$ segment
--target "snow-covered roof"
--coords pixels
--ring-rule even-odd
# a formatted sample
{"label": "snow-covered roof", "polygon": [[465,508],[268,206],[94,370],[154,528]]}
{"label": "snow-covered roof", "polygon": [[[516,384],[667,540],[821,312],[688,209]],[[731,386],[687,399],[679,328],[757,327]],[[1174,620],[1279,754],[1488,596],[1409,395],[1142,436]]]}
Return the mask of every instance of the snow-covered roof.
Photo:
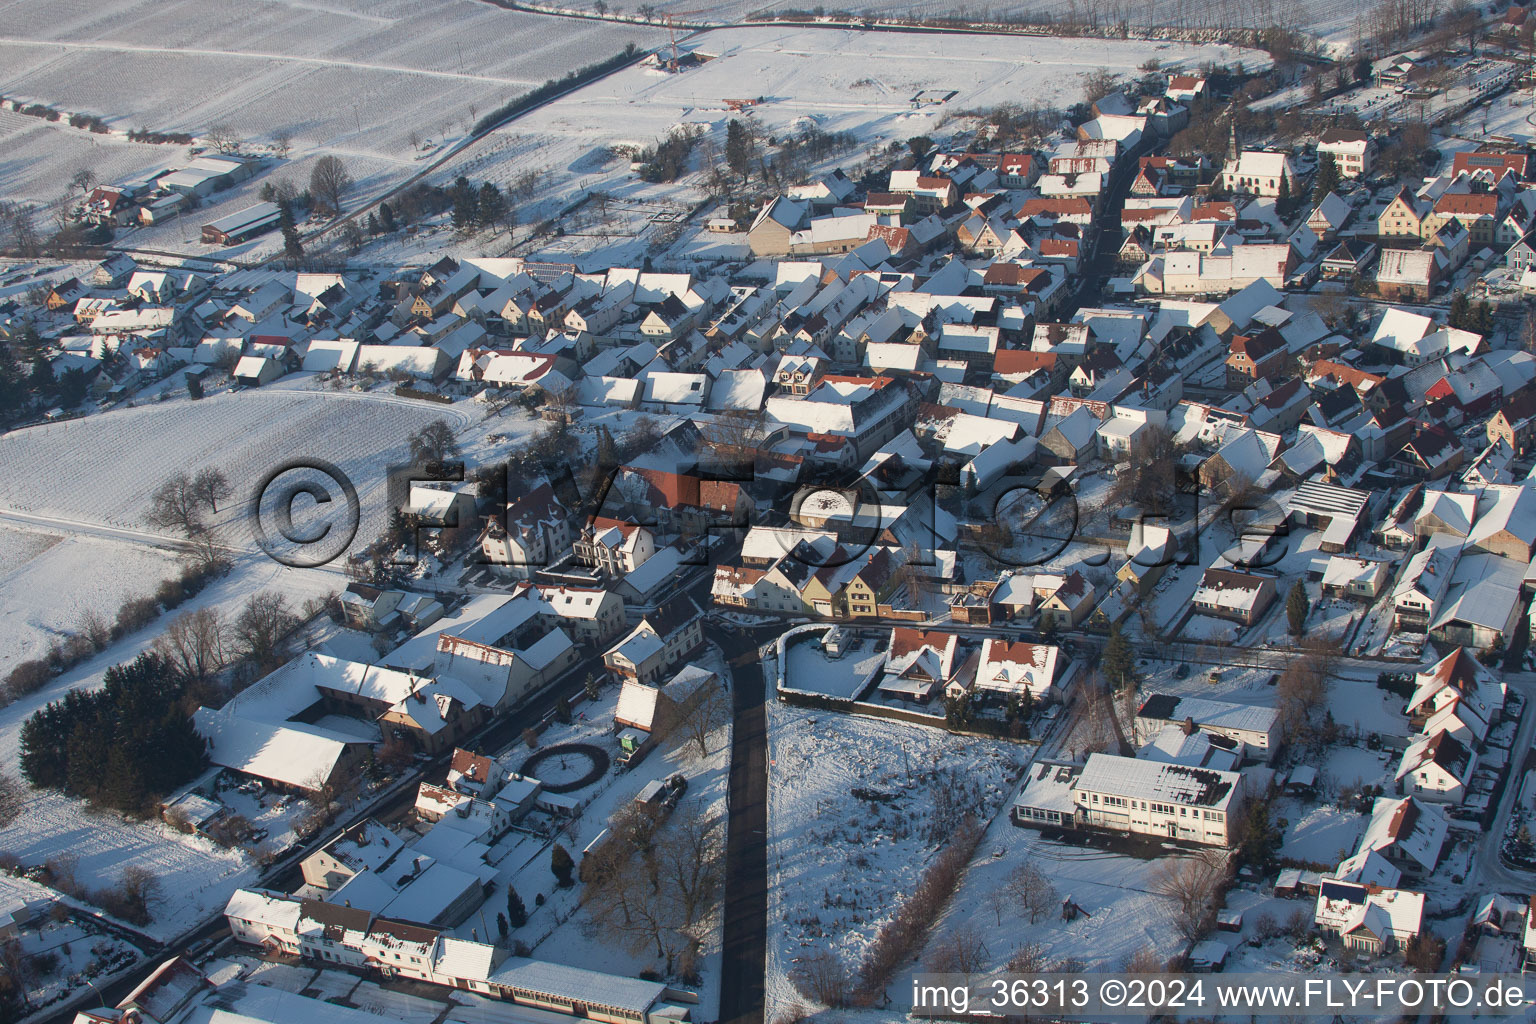
{"label": "snow-covered roof", "polygon": [[194,726],[208,743],[210,759],[213,763],[251,775],[298,788],[314,788],[317,779],[329,780],[350,742],[329,731],[301,723],[277,724],[236,717],[221,710],[199,708],[194,714]]}
{"label": "snow-covered roof", "polygon": [[1074,788],[1077,793],[1107,794],[1185,806],[1225,810],[1241,790],[1243,778],[1237,773],[1208,768],[1198,768],[1093,752],[1088,758]]}
{"label": "snow-covered roof", "polygon": [[548,994],[587,1005],[630,1011],[643,1016],[665,994],[666,986],[662,983],[627,978],[560,964],[513,957],[501,965],[491,976],[491,983],[501,988]]}
{"label": "snow-covered roof", "polygon": [[1183,697],[1154,693],[1144,700],[1138,712],[1138,717],[1152,722],[1175,723],[1191,718],[1197,726],[1213,729],[1268,734],[1275,729],[1278,714],[1274,708],[1192,697]]}

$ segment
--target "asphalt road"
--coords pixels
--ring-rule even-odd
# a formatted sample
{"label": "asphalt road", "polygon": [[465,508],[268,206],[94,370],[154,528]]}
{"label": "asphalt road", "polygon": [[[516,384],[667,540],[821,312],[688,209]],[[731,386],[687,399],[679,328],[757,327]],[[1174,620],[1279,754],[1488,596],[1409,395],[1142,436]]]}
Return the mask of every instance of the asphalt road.
{"label": "asphalt road", "polygon": [[760,1024],[764,1019],[764,991],[767,909],[767,798],[766,685],[757,653],[758,630],[713,637],[730,659],[735,716],[729,783],[721,1001],[719,1019],[724,1024]]}

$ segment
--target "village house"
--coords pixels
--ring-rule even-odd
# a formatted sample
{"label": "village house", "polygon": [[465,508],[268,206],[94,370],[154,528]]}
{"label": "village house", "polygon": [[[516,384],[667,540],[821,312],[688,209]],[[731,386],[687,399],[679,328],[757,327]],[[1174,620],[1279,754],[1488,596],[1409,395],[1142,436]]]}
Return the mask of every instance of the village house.
{"label": "village house", "polygon": [[1355,178],[1368,177],[1372,171],[1375,145],[1369,134],[1363,131],[1354,129],[1330,128],[1319,136],[1317,151],[1320,155],[1326,153],[1332,156],[1341,176],[1345,178]]}
{"label": "village house", "polygon": [[1400,950],[1421,933],[1423,925],[1424,897],[1422,893],[1324,879],[1316,903],[1314,923],[1322,931],[1339,937],[1347,950],[1368,956],[1376,956]]}
{"label": "village house", "polygon": [[1231,569],[1211,568],[1205,571],[1191,601],[1192,606],[1200,613],[1231,620],[1250,627],[1259,620],[1275,598],[1276,590],[1274,578]]}
{"label": "village house", "polygon": [[948,696],[957,696],[970,691],[977,696],[1006,702],[1017,698],[1027,692],[1033,700],[1044,700],[1059,696],[1068,685],[1073,675],[1070,659],[1055,645],[1005,641],[988,637],[983,642],[973,678],[952,681],[947,688]]}
{"label": "village house", "polygon": [[1200,698],[1182,697],[1153,693],[1144,699],[1137,713],[1135,731],[1137,744],[1144,744],[1167,727],[1187,725],[1239,743],[1239,756],[1268,763],[1277,755],[1281,736],[1278,715],[1273,708]]}

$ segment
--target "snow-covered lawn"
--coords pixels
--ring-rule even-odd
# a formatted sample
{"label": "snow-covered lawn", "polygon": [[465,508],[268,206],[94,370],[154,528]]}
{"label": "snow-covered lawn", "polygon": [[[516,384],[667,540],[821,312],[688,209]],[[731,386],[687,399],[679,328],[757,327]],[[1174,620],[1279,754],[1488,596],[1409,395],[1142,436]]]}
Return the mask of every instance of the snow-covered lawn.
{"label": "snow-covered lawn", "polygon": [[[1015,951],[1031,943],[1040,946],[1048,969],[1066,959],[1077,960],[1084,971],[1116,971],[1141,950],[1149,948],[1163,956],[1179,945],[1170,901],[1156,894],[1153,873],[1176,853],[1150,860],[1090,847],[1067,844],[1047,839],[1032,829],[1016,827],[1004,815],[993,822],[948,913],[934,931],[929,949],[960,927],[972,928],[984,937],[989,970],[1002,970]],[[1087,913],[1065,922],[1055,907],[1034,923],[1021,911],[998,913],[988,902],[988,895],[1004,885],[1009,873],[1024,865],[1032,865],[1048,877],[1061,900],[1069,899]],[[893,1000],[900,999],[899,984],[891,990]]]}
{"label": "snow-covered lawn", "polygon": [[1352,675],[1339,674],[1330,680],[1327,707],[1335,722],[1344,727],[1355,727],[1363,735],[1371,733],[1403,737],[1409,735],[1411,731],[1403,711],[1405,700],[1376,686],[1374,677],[1368,680]]}
{"label": "snow-covered lawn", "polygon": [[883,662],[885,651],[877,649],[874,637],[861,637],[838,658],[829,657],[821,646],[824,632],[812,630],[792,637],[786,643],[785,686],[790,689],[849,699],[859,697],[871,675]]}
{"label": "snow-covered lawn", "polygon": [[1280,851],[1280,857],[1331,867],[1354,851],[1368,819],[1354,812],[1340,810],[1332,805],[1313,805],[1287,800],[1276,805],[1274,813],[1288,821]]}
{"label": "snow-covered lawn", "polygon": [[1322,783],[1334,793],[1345,787],[1357,787],[1369,785],[1379,785],[1387,787],[1398,760],[1396,756],[1386,751],[1373,751],[1363,747],[1339,745],[1329,749],[1321,766]]}
{"label": "snow-covered lawn", "polygon": [[795,708],[769,701],[769,871],[767,1019],[798,995],[788,978],[797,960],[817,949],[831,950],[852,972],[876,930],[895,911],[903,894],[909,893],[930,858],[952,832],[962,809],[988,818],[1013,795],[1013,783],[1030,753],[1030,747],[1003,741],[956,737],[938,729]]}

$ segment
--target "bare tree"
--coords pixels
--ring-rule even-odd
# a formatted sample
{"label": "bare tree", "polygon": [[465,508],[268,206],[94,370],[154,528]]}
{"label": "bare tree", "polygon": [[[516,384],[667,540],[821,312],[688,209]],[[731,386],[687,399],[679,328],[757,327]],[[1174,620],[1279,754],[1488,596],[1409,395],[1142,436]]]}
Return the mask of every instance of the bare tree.
{"label": "bare tree", "polygon": [[1004,887],[1010,899],[1027,913],[1032,924],[1037,922],[1057,906],[1058,892],[1045,874],[1032,864],[1024,864],[1010,872]]}
{"label": "bare tree", "polygon": [[227,154],[237,152],[240,147],[240,139],[231,126],[226,123],[221,122],[209,126],[205,133],[205,141],[221,153]]}
{"label": "bare tree", "polygon": [[420,465],[428,465],[450,460],[459,456],[459,450],[452,426],[444,419],[439,418],[425,425],[409,439],[410,452],[413,462]]}
{"label": "bare tree", "polygon": [[1117,88],[1117,75],[1106,68],[1100,68],[1082,75],[1084,101],[1089,104],[1095,103],[1106,96]]}
{"label": "bare tree", "polygon": [[325,155],[316,162],[311,175],[310,190],[313,196],[327,206],[333,214],[340,214],[343,197],[351,188],[354,183],[352,177],[341,159],[333,155]]}
{"label": "bare tree", "polygon": [[18,254],[26,258],[34,258],[41,254],[41,242],[33,217],[33,212],[14,202],[0,200],[0,247],[8,246],[14,247]]}
{"label": "bare tree", "polygon": [[89,194],[98,183],[98,177],[94,169],[89,167],[80,167],[71,178],[72,185],[83,193]]}
{"label": "bare tree", "polygon": [[846,1005],[851,987],[851,980],[846,967],[834,953],[825,949],[819,949],[809,955],[801,957],[790,973],[790,981],[807,998],[817,1003],[834,1008]]}
{"label": "bare tree", "polygon": [[217,541],[212,532],[204,530],[188,538],[184,546],[185,555],[191,566],[205,573],[212,575],[220,574],[230,567],[229,551]]}
{"label": "bare tree", "polygon": [[176,530],[188,537],[193,537],[203,532],[205,528],[202,519],[202,502],[194,489],[192,480],[184,473],[177,473],[164,481],[151,497],[149,509],[145,516],[146,522],[153,527],[163,530]]}
{"label": "bare tree", "polygon": [[696,742],[700,758],[707,756],[709,739],[717,730],[728,722],[730,718],[726,691],[717,683],[711,682],[677,726],[686,740]]}
{"label": "bare tree", "polygon": [[980,930],[970,921],[957,926],[933,943],[927,956],[927,967],[932,972],[970,974],[979,973],[987,968],[988,950]]}
{"label": "bare tree", "polygon": [[193,611],[183,613],[170,621],[165,632],[156,641],[156,650],[192,680],[207,679],[226,664],[229,645],[228,631],[216,607],[206,607]]}
{"label": "bare tree", "polygon": [[1528,312],[1522,321],[1518,337],[1520,348],[1526,352],[1536,354],[1536,312]]}
{"label": "bare tree", "polygon": [[1314,643],[1303,655],[1292,659],[1281,674],[1276,686],[1276,708],[1283,735],[1288,739],[1299,739],[1310,731],[1312,709],[1324,706],[1327,696],[1329,675],[1332,667],[1333,657],[1326,646]]}
{"label": "bare tree", "polygon": [[224,473],[217,469],[209,467],[200,471],[192,478],[191,485],[194,496],[207,505],[211,513],[217,514],[219,502],[227,498],[231,492],[230,484]]}
{"label": "bare tree", "polygon": [[721,861],[721,818],[706,815],[697,805],[689,805],[675,812],[673,818],[657,836],[654,856],[657,878],[663,897],[675,904],[674,927],[686,937],[702,938],[695,932],[703,922],[720,892],[723,876]]}
{"label": "bare tree", "polygon": [[111,623],[96,609],[89,609],[82,617],[79,627],[79,634],[87,640],[93,650],[99,652],[105,649],[112,639]]}
{"label": "bare tree", "polygon": [[717,414],[713,421],[703,427],[702,431],[705,442],[713,449],[722,454],[752,453],[759,447],[765,434],[765,415],[759,411],[731,409]]}
{"label": "bare tree", "polygon": [[120,893],[125,903],[138,912],[142,920],[149,920],[153,915],[153,908],[163,902],[164,894],[163,884],[158,876],[147,868],[137,865],[128,865],[123,869],[120,886]]}
{"label": "bare tree", "polygon": [[1163,861],[1151,874],[1151,888],[1153,892],[1169,900],[1173,905],[1174,925],[1187,941],[1196,941],[1210,930],[1214,921],[1217,900],[1227,873],[1226,854],[1215,851],[1202,851],[1196,855]]}
{"label": "bare tree", "polygon": [[1014,951],[1007,964],[1007,970],[1011,973],[1039,973],[1045,969],[1047,962],[1046,948],[1037,943],[1028,943]]}
{"label": "bare tree", "polygon": [[277,131],[274,135],[274,150],[279,157],[286,159],[291,151],[292,143],[292,132],[285,128]]}
{"label": "bare tree", "polygon": [[1144,945],[1123,961],[1123,969],[1129,973],[1159,973],[1165,969],[1166,961],[1152,945]]}
{"label": "bare tree", "polygon": [[298,617],[292,613],[284,596],[276,591],[262,591],[248,597],[235,621],[231,632],[236,648],[263,670],[269,670],[281,662],[288,636],[299,624]]}

